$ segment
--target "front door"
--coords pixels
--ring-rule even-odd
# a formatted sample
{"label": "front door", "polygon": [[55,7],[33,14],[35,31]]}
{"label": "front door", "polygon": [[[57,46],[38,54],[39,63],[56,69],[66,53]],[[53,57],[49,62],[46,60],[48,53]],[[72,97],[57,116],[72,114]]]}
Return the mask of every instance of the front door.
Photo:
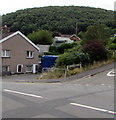
{"label": "front door", "polygon": [[33,73],[37,73],[38,71],[38,64],[33,64]]}
{"label": "front door", "polygon": [[22,64],[18,64],[17,67],[17,73],[22,73],[23,69],[23,65]]}

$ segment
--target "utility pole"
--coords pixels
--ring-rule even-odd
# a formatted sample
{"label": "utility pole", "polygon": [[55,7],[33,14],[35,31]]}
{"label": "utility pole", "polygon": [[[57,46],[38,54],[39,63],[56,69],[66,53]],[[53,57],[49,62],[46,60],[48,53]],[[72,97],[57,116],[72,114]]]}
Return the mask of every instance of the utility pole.
{"label": "utility pole", "polygon": [[76,24],[76,30],[75,34],[77,35],[78,30],[77,25],[77,21]]}

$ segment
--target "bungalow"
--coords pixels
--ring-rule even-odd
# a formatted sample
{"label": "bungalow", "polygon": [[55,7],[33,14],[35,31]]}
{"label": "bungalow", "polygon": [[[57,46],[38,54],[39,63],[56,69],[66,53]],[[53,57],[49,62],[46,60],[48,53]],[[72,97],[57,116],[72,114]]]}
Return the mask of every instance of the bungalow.
{"label": "bungalow", "polygon": [[52,45],[58,47],[62,44],[65,43],[72,43],[73,42],[70,38],[64,37],[56,37],[55,36],[54,41]]}
{"label": "bungalow", "polygon": [[52,45],[58,47],[63,43],[67,43],[78,42],[80,41],[80,38],[78,37],[74,34],[72,35],[63,35],[56,37],[58,36],[54,37],[54,41]]}
{"label": "bungalow", "polygon": [[38,57],[40,49],[24,35],[19,31],[16,32],[11,34],[10,34],[7,36],[6,36],[0,40],[0,46],[2,46],[0,50],[0,58],[2,62],[2,73],[5,74],[12,73],[10,74],[21,73],[35,73],[37,72],[38,64]]}

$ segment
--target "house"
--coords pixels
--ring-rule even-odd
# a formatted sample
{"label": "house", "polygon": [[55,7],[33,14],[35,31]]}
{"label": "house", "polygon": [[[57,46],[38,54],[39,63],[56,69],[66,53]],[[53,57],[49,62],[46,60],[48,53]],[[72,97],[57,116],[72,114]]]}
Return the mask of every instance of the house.
{"label": "house", "polygon": [[40,50],[36,45],[32,42],[24,35],[19,31],[16,32],[11,34],[10,34],[7,36],[6,36],[0,40],[0,46],[2,46],[0,50],[0,58],[2,62],[2,71],[3,75],[5,74],[12,73],[10,74],[21,73],[35,73],[37,72],[38,64],[38,57]]}
{"label": "house", "polygon": [[37,47],[41,48],[40,49],[40,55],[44,55],[42,54],[49,52],[49,49],[50,45],[45,45],[37,44]]}
{"label": "house", "polygon": [[79,42],[81,39],[77,36],[74,34],[70,36],[70,39],[74,41],[75,42]]}
{"label": "house", "polygon": [[80,38],[78,37],[74,34],[72,35],[63,35],[56,37],[58,36],[54,37],[54,41],[52,45],[58,47],[63,43],[67,43],[78,42],[80,41]]}
{"label": "house", "polygon": [[52,45],[58,47],[62,44],[65,43],[72,43],[73,42],[70,38],[64,37],[54,37],[54,41]]}

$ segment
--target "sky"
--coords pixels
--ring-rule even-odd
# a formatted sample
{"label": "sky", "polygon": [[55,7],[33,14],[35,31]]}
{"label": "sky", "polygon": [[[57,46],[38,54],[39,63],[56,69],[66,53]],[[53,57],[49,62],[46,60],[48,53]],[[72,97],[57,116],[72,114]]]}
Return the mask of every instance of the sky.
{"label": "sky", "polygon": [[52,6],[69,6],[73,5],[76,6],[87,6],[92,7],[101,8],[109,10],[114,10],[114,4],[115,0],[1,0],[0,5],[0,15],[1,15],[17,11],[17,10],[36,7]]}

